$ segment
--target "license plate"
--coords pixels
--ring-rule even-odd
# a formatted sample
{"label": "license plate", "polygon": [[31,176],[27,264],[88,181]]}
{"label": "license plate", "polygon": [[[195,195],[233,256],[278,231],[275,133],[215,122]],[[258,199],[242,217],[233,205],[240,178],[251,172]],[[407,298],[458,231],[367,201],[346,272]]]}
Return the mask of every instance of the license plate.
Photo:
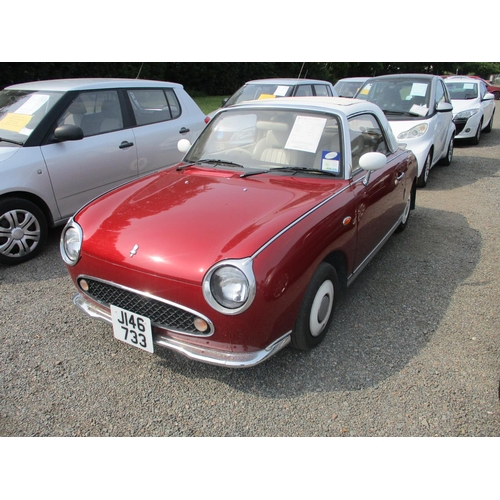
{"label": "license plate", "polygon": [[128,344],[151,353],[154,353],[151,323],[149,318],[139,315],[113,305],[111,305],[111,312],[114,337]]}

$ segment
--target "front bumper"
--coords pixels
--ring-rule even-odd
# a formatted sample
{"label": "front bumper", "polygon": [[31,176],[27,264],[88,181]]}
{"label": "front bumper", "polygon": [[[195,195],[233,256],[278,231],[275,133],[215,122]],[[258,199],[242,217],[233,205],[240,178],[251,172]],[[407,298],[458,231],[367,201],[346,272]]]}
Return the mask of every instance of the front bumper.
{"label": "front bumper", "polygon": [[456,132],[455,139],[464,139],[473,138],[475,135],[480,122],[480,114],[478,113],[474,115],[467,119],[454,119],[454,123],[456,128]]}
{"label": "front bumper", "polygon": [[[153,340],[156,345],[175,351],[191,359],[202,362],[218,366],[234,368],[243,368],[252,367],[264,361],[279,351],[291,342],[291,331],[279,338],[263,349],[255,351],[234,352],[221,350],[198,345],[192,343],[155,332]],[[101,320],[106,322],[112,324],[111,314],[109,309],[97,305],[86,300],[82,294],[79,293],[74,297],[73,302],[79,309],[92,318]]]}

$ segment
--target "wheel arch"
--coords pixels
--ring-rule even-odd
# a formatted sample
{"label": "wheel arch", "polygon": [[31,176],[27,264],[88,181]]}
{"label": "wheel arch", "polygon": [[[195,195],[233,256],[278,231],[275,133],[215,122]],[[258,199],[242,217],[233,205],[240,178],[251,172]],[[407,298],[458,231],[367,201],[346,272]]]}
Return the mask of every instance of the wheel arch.
{"label": "wheel arch", "polygon": [[51,212],[48,206],[43,199],[36,195],[32,193],[23,191],[13,191],[0,195],[0,201],[5,199],[16,198],[24,199],[33,203],[42,211],[46,219],[47,223],[50,228],[54,227],[54,220]]}
{"label": "wheel arch", "polygon": [[325,257],[323,261],[328,263],[334,267],[337,272],[342,290],[345,290],[347,287],[347,275],[348,277],[347,268],[347,259],[345,253],[340,250],[335,250]]}

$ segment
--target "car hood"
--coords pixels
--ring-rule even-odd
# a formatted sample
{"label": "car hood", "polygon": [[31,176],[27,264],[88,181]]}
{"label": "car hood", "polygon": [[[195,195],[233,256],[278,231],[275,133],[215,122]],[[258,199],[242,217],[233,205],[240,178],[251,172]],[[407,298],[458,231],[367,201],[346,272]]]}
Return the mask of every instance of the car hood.
{"label": "car hood", "polygon": [[279,232],[306,212],[344,186],[346,182],[322,176],[293,176],[288,173],[274,174],[262,174],[241,178],[241,171],[227,171],[189,167],[177,172],[175,167],[130,183],[103,196],[81,210],[75,218],[85,231],[82,253],[120,265],[193,283],[201,283],[203,276],[212,265],[221,260],[244,258],[252,255]]}
{"label": "car hood", "polygon": [[471,109],[476,109],[480,107],[480,102],[476,99],[467,99],[465,100],[461,99],[459,100],[452,100],[453,110],[453,116],[455,116],[460,112]]}
{"label": "car hood", "polygon": [[21,148],[20,146],[12,146],[8,145],[10,146],[0,146],[0,163],[5,161],[9,159],[17,153]]}

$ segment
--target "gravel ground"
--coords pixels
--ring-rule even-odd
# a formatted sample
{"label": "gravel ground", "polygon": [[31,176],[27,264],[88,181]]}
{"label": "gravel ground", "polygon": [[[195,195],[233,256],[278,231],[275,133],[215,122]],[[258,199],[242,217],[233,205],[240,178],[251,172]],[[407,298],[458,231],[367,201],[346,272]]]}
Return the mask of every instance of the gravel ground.
{"label": "gravel ground", "polygon": [[454,162],[448,167],[434,167],[427,187],[418,191],[416,208],[406,231],[393,237],[351,287],[339,307],[329,335],[320,347],[306,354],[287,348],[270,360],[250,370],[231,370],[196,363],[168,350],[149,355],[115,340],[110,326],[87,318],[72,305],[74,289],[58,252],[59,229],[52,232],[48,246],[39,258],[15,267],[0,267],[0,436],[448,436],[500,436],[499,363],[500,227],[498,220],[500,197],[500,109],[492,133],[483,135],[479,146],[456,145]]}

